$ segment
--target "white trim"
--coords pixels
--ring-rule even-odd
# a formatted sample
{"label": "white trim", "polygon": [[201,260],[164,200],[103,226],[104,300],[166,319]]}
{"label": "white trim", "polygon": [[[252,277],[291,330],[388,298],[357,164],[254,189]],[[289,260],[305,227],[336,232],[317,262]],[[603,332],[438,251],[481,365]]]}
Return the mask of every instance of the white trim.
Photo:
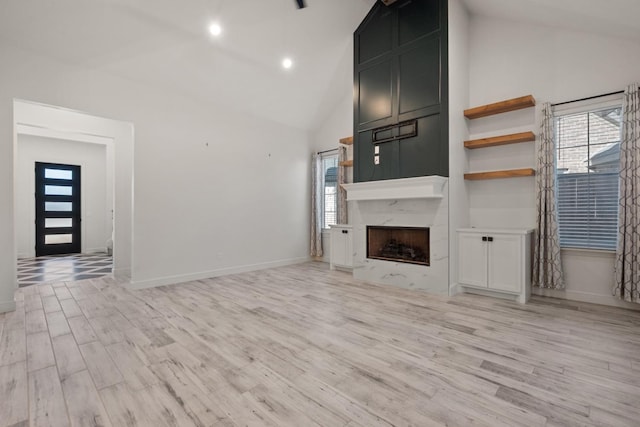
{"label": "white trim", "polygon": [[175,284],[227,275],[247,272],[290,265],[303,263],[311,260],[311,257],[300,257],[247,265],[217,269],[208,271],[156,278],[137,281],[132,281],[124,286],[128,289],[136,290]]}
{"label": "white trim", "polygon": [[384,200],[417,199],[443,198],[443,189],[449,178],[433,175],[432,176],[363,182],[348,184],[342,184],[342,186],[347,192],[347,201]]}
{"label": "white trim", "polygon": [[619,299],[612,295],[605,295],[579,291],[546,289],[544,288],[532,287],[532,295],[544,296],[574,301],[590,303],[629,309],[636,310],[640,310],[640,304],[630,303]]}
{"label": "white trim", "polygon": [[[107,117],[98,116],[88,112],[61,106],[40,102],[19,98],[13,97],[14,105],[16,102],[44,108],[56,110],[64,112],[78,114],[94,118],[108,120],[110,121],[131,124],[133,123],[128,122],[124,122],[119,119],[115,119]],[[105,136],[107,135],[90,134],[96,136]]]}
{"label": "white trim", "polygon": [[109,145],[113,143],[114,139],[109,137],[80,132],[76,133],[59,130],[47,127],[29,124],[24,124],[18,123],[16,126],[17,135],[27,135],[66,140],[79,142],[92,143],[103,145]]}
{"label": "white trim", "polygon": [[6,301],[4,302],[0,302],[0,313],[5,313],[13,311],[15,311],[16,307],[16,302],[14,301]]}

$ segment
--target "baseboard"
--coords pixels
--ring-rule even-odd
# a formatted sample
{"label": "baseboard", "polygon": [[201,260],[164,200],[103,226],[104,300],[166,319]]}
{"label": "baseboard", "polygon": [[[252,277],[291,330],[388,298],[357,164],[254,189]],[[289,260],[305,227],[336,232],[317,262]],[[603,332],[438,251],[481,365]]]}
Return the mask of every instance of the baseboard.
{"label": "baseboard", "polygon": [[158,278],[142,280],[132,280],[126,287],[132,290],[136,290],[175,284],[221,276],[241,273],[271,268],[279,267],[307,262],[312,259],[309,257],[301,257],[299,258],[294,258],[255,264],[231,267],[214,270]]}
{"label": "baseboard", "polygon": [[86,249],[82,252],[85,254],[105,254],[107,253],[107,249],[106,247],[102,247],[100,248],[94,248]]}
{"label": "baseboard", "polygon": [[127,279],[131,277],[131,269],[129,268],[113,268],[113,269],[112,273],[115,278],[122,279]]}
{"label": "baseboard", "polygon": [[604,305],[623,308],[636,310],[640,310],[640,304],[630,303],[619,299],[611,295],[604,295],[578,291],[566,290],[558,290],[532,287],[532,295],[544,296],[575,301]]}
{"label": "baseboard", "polygon": [[454,296],[459,293],[464,292],[458,283],[450,283],[449,290],[449,296]]}
{"label": "baseboard", "polygon": [[487,290],[478,288],[470,287],[460,286],[460,290],[461,292],[484,296],[501,299],[508,300],[517,301],[519,295],[492,290]]}
{"label": "baseboard", "polygon": [[4,313],[13,311],[16,309],[16,305],[15,301],[7,301],[3,302],[0,302],[0,313]]}

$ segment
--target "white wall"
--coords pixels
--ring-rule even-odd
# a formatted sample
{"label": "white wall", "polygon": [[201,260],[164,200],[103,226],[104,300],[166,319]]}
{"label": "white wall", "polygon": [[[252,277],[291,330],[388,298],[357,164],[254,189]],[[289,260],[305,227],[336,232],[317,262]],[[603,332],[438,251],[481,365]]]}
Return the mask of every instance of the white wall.
{"label": "white wall", "polygon": [[[230,272],[300,261],[308,258],[309,165],[310,141],[305,131],[227,110],[223,105],[207,104],[158,88],[138,84],[98,70],[78,68],[0,44],[3,65],[0,70],[0,198],[13,201],[13,141],[15,136],[12,113],[13,98],[26,99],[128,121],[135,126],[133,251],[133,285],[144,286],[175,282]],[[15,286],[15,249],[12,244],[0,247],[0,303],[11,303]],[[13,242],[13,206],[3,203],[0,207],[0,241]]]}
{"label": "white wall", "polygon": [[[353,135],[353,95],[352,90],[344,94],[344,95],[334,107],[331,114],[326,118],[322,126],[313,132],[312,136],[313,140],[313,151],[320,151],[328,150],[337,147],[339,139]],[[340,78],[344,80],[348,79],[353,82],[353,74],[352,73],[345,73]]]}
{"label": "white wall", "polygon": [[[449,20],[448,24],[449,50],[448,54],[449,64],[449,166],[450,170],[449,185],[449,281],[451,287],[456,286],[458,279],[458,249],[456,229],[469,226],[469,203],[467,185],[461,172],[468,169],[467,154],[462,142],[468,138],[468,127],[463,115],[463,110],[469,107],[469,15],[461,0],[449,0],[448,7]],[[450,289],[455,292],[454,288]]]}
{"label": "white wall", "polygon": [[[471,18],[470,35],[470,86],[469,107],[529,94],[534,95],[538,102],[537,108],[480,119],[469,122],[471,138],[528,130],[538,133],[540,104],[544,102],[560,102],[623,89],[629,83],[640,80],[640,56],[632,54],[640,48],[637,42],[583,33],[475,16]],[[528,227],[535,225],[535,194],[533,178],[515,178],[502,180],[481,181],[469,184],[471,221],[472,226]],[[613,275],[612,255],[593,252],[564,251],[563,260],[567,281],[567,292],[554,292],[555,296],[602,303],[619,304],[611,295]],[[535,165],[535,144],[525,143],[516,145],[475,150],[469,154],[469,168],[474,171],[508,168],[531,167]],[[597,265],[599,274],[584,274]]]}
{"label": "white wall", "polygon": [[15,196],[16,204],[16,228],[18,257],[35,257],[35,204],[34,193],[35,183],[34,166],[35,162],[63,163],[81,166],[81,177],[82,253],[106,252],[106,241],[111,238],[112,229],[111,224],[112,196],[107,194],[107,150],[105,145],[49,138],[38,136],[18,134]]}
{"label": "white wall", "polygon": [[[0,242],[4,242],[0,247],[0,313],[15,310],[14,292],[17,286],[16,275],[16,263],[17,253],[15,243],[13,204],[14,196],[13,188],[14,180],[14,170],[13,165],[14,157],[13,142],[16,137],[13,119],[13,101],[3,88],[0,93],[0,197],[7,202],[0,204]],[[4,84],[0,77],[0,85]],[[0,69],[0,74],[2,73],[3,65]]]}

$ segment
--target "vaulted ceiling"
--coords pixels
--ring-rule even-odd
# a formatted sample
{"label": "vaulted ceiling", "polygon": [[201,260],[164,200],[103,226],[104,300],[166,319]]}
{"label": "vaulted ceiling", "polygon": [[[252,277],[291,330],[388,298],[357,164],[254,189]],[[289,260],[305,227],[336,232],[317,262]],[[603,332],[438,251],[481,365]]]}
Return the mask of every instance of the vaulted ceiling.
{"label": "vaulted ceiling", "polygon": [[[173,90],[236,110],[248,112],[304,129],[312,129],[327,116],[345,87],[334,88],[332,81],[337,71],[352,63],[350,47],[353,32],[376,0],[307,0],[307,7],[299,10],[293,0],[1,0],[0,5],[0,40],[80,67],[91,67],[144,83]],[[213,38],[207,30],[213,20],[218,20],[224,29],[220,38]],[[280,64],[285,55],[290,55],[295,61],[292,70],[284,70]]]}
{"label": "vaulted ceiling", "polygon": [[[319,126],[334,106],[351,88],[348,83],[335,85],[334,77],[348,75],[352,63],[351,52],[352,34],[376,0],[307,0],[307,8],[298,10],[292,0],[3,0],[0,4],[0,42],[7,43],[81,67],[95,68],[146,84],[175,91],[236,110],[248,112],[297,127],[312,130]],[[640,0],[464,0],[471,13],[545,25],[595,32],[640,40]],[[214,38],[207,31],[209,24],[217,19],[223,27],[222,37]],[[296,63],[291,70],[283,70],[279,63],[285,55],[291,55]]]}
{"label": "vaulted ceiling", "polygon": [[494,0],[463,0],[472,14],[500,18],[539,25],[593,33],[610,36],[636,40],[640,41],[640,1],[635,0]]}

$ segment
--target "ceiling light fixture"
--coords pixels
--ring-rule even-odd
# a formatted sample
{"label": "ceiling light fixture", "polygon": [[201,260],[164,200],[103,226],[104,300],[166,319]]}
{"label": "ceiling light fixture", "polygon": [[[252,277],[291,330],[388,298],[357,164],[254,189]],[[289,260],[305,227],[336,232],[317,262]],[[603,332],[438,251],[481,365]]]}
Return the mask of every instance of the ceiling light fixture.
{"label": "ceiling light fixture", "polygon": [[209,27],[209,32],[215,37],[219,36],[222,32],[222,28],[219,23],[212,23]]}
{"label": "ceiling light fixture", "polygon": [[288,69],[292,68],[293,64],[293,62],[291,58],[287,57],[282,60],[282,67],[286,69]]}

